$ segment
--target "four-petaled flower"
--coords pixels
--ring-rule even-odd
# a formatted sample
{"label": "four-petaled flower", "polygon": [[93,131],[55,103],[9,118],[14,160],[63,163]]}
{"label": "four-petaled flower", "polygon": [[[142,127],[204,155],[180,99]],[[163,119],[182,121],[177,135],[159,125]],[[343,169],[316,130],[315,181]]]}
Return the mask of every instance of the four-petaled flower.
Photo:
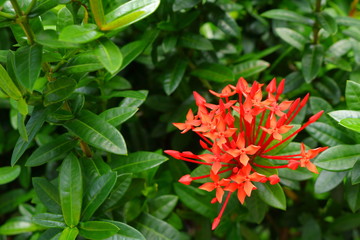
{"label": "four-petaled flower", "polygon": [[[207,152],[197,155],[189,151],[181,152],[166,149],[166,153],[177,159],[209,166],[209,174],[202,176],[192,176],[188,174],[180,178],[179,182],[188,185],[194,180],[210,178],[209,182],[202,184],[199,188],[208,191],[216,191],[215,197],[211,202],[222,203],[221,210],[213,222],[212,229],[217,227],[232,193],[237,192],[237,198],[242,205],[246,198],[251,196],[252,191],[256,189],[254,182],[276,184],[281,180],[276,173],[268,176],[260,169],[265,168],[275,169],[282,168],[296,169],[300,167],[306,167],[310,172],[318,173],[316,167],[310,160],[314,158],[328,147],[321,147],[307,151],[304,144],[300,145],[299,154],[272,156],[271,151],[288,142],[306,127],[321,117],[323,110],[310,117],[308,121],[299,128],[295,128],[291,123],[307,102],[309,94],[302,99],[298,98],[294,101],[278,101],[283,91],[285,82],[283,79],[278,86],[274,78],[266,87],[266,95],[262,90],[263,85],[255,81],[251,86],[244,78],[240,78],[236,85],[227,85],[219,94],[210,89],[210,93],[219,98],[219,104],[208,104],[205,98],[194,91],[194,96],[198,109],[195,116],[190,108],[187,114],[185,123],[173,123],[183,133],[192,130],[200,137],[200,146]],[[281,161],[285,164],[277,164]]]}

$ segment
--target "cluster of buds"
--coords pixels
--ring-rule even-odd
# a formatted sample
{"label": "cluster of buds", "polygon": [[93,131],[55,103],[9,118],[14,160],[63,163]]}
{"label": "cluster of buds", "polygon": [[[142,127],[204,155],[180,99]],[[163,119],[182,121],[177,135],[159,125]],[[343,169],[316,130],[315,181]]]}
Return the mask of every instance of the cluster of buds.
{"label": "cluster of buds", "polygon": [[[202,176],[192,176],[188,174],[180,178],[179,182],[188,185],[194,180],[209,178],[210,180],[198,188],[208,191],[215,191],[215,197],[211,203],[223,203],[218,215],[214,220],[212,226],[213,230],[217,227],[232,193],[237,192],[237,197],[242,205],[246,197],[250,197],[252,190],[257,189],[253,182],[276,184],[281,180],[277,174],[266,176],[255,169],[267,168],[271,169],[288,168],[294,170],[299,167],[306,167],[310,172],[318,173],[316,167],[310,160],[328,147],[307,150],[302,142],[298,154],[275,156],[271,153],[284,143],[288,143],[297,134],[309,125],[319,119],[323,112],[323,110],[309,118],[307,122],[297,129],[293,128],[292,121],[305,105],[309,97],[309,93],[302,99],[298,98],[294,101],[286,101],[278,102],[284,88],[285,80],[281,81],[278,86],[274,78],[266,87],[264,97],[263,85],[255,81],[251,86],[241,77],[236,85],[228,85],[219,93],[210,90],[210,93],[219,98],[219,104],[206,103],[206,99],[196,92],[193,93],[198,108],[196,116],[191,109],[187,112],[185,123],[173,123],[178,129],[185,133],[191,130],[199,136],[201,146],[207,153],[197,155],[189,151],[180,152],[173,150],[168,150],[164,152],[177,159],[209,166],[209,174]],[[259,164],[259,159],[268,159],[269,165]]]}

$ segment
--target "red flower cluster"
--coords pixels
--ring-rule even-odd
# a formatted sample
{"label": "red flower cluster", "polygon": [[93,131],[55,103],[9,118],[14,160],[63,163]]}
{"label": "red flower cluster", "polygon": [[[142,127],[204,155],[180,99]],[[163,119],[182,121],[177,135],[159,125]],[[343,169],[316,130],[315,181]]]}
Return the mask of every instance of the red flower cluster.
{"label": "red flower cluster", "polygon": [[[172,123],[184,133],[191,130],[200,136],[200,146],[208,152],[198,155],[188,151],[182,152],[168,149],[164,152],[175,158],[186,161],[211,166],[209,175],[192,177],[188,174],[180,178],[179,182],[188,185],[194,180],[210,177],[211,181],[204,184],[198,188],[211,192],[215,190],[216,196],[211,203],[224,203],[218,215],[213,221],[212,230],[217,227],[232,193],[237,192],[238,201],[243,204],[246,197],[251,195],[252,190],[256,189],[254,182],[277,184],[281,179],[276,175],[267,176],[257,172],[254,168],[289,168],[295,170],[300,166],[318,174],[316,167],[310,160],[328,147],[312,149],[307,151],[303,143],[301,145],[300,153],[292,155],[272,156],[270,151],[275,149],[292,138],[306,127],[321,117],[323,110],[313,116],[297,130],[290,131],[293,127],[290,123],[305,105],[309,97],[309,93],[302,99],[298,98],[294,101],[278,101],[284,89],[285,80],[282,80],[277,87],[275,78],[266,86],[266,96],[264,100],[262,88],[263,84],[255,82],[251,86],[241,77],[236,86],[228,85],[219,94],[210,89],[210,93],[220,98],[218,105],[207,103],[205,99],[194,91],[194,96],[198,110],[195,116],[190,108],[187,114],[185,123]],[[267,166],[256,163],[259,158],[283,160],[284,164],[280,165],[272,164]],[[223,202],[223,197],[225,192],[229,193]]]}

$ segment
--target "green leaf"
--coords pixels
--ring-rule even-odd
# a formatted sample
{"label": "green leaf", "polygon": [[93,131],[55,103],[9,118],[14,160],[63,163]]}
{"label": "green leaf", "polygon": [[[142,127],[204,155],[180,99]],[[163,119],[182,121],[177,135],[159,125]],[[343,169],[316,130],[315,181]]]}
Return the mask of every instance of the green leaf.
{"label": "green leaf", "polygon": [[196,188],[191,186],[178,183],[175,183],[174,186],[175,191],[181,202],[192,210],[204,216],[209,218],[213,218],[217,215],[217,211],[211,203],[210,204],[211,197],[207,192]]}
{"label": "green leaf", "polygon": [[58,189],[52,184],[44,178],[34,177],[32,180],[35,192],[40,200],[50,212],[57,213],[61,213],[60,200]]}
{"label": "green leaf", "polygon": [[333,189],[342,182],[342,181],[347,173],[347,171],[337,172],[322,170],[316,180],[314,189],[315,193],[319,194],[327,192]]}
{"label": "green leaf", "polygon": [[340,121],[343,119],[348,118],[360,118],[360,111],[346,110],[336,110],[338,111],[333,111],[328,114],[334,119],[339,122]]}
{"label": "green leaf", "polygon": [[70,153],[65,159],[62,164],[61,169],[59,175],[59,192],[61,207],[64,219],[66,224],[70,227],[74,227],[79,223],[82,206],[83,190],[82,174],[80,165],[79,161],[73,153]]}
{"label": "green leaf", "polygon": [[331,225],[330,223],[329,229],[330,229],[334,232],[338,232],[347,231],[353,229],[354,229],[360,226],[360,215],[359,213],[355,213],[353,214],[348,214],[337,217]]}
{"label": "green leaf", "polygon": [[283,169],[278,169],[279,176],[281,179],[284,178],[292,180],[301,181],[303,181],[309,179],[313,177],[313,175],[310,171],[305,168],[299,168],[295,170],[292,170],[288,168],[281,168]]}
{"label": "green leaf", "polygon": [[289,10],[281,9],[272,9],[261,14],[261,16],[268,18],[286,21],[297,22],[295,23],[300,23],[311,26],[315,23],[314,22],[312,19],[308,18],[305,17],[295,12]]}
{"label": "green leaf", "polygon": [[68,227],[64,229],[61,233],[60,238],[59,236],[58,240],[75,240],[79,233],[78,227],[77,229],[76,227],[70,228]]}
{"label": "green leaf", "polygon": [[132,180],[132,174],[130,173],[124,173],[126,174],[121,174],[117,176],[117,180],[115,185],[111,193],[105,202],[102,204],[101,209],[103,209],[107,210],[115,206],[119,201],[125,194],[129,187]]}
{"label": "green leaf", "polygon": [[198,4],[201,1],[199,0],[189,0],[185,1],[179,0],[175,0],[172,6],[172,9],[174,12],[179,11],[183,9],[186,9],[191,8]]}
{"label": "green leaf", "polygon": [[311,45],[306,49],[304,54],[302,58],[302,72],[306,82],[309,83],[314,79],[316,78],[321,68],[323,60],[323,54],[324,56],[323,50],[323,46],[321,45]]}
{"label": "green leaf", "polygon": [[338,145],[330,148],[320,154],[317,158],[314,163],[318,166],[324,169],[331,171],[340,171],[347,170],[351,169],[354,165],[360,158],[360,145]]}
{"label": "green leaf", "polygon": [[54,81],[48,82],[44,91],[44,105],[47,106],[64,100],[71,96],[74,91],[76,87],[77,83],[74,79],[67,77],[59,77]]}
{"label": "green leaf", "polygon": [[345,118],[347,119],[343,119],[338,123],[341,125],[345,127],[354,131],[360,132],[360,118]]}
{"label": "green leaf", "polygon": [[310,97],[309,101],[312,114],[315,114],[323,110],[324,112],[324,114],[316,121],[319,122],[323,122],[328,124],[332,124],[332,122],[328,116],[327,117],[327,113],[332,111],[333,109],[330,103],[329,103],[325,100],[323,98],[317,97]]}
{"label": "green leaf", "polygon": [[114,156],[114,157],[110,163],[110,166],[115,170],[121,173],[134,173],[141,172],[146,170],[157,166],[166,161],[168,158],[160,154],[155,153],[151,152],[140,151],[133,153],[132,153],[127,156]]}
{"label": "green leaf", "polygon": [[69,130],[78,136],[87,143],[95,147],[112,153],[119,154],[127,154],[126,146],[125,141],[122,136],[120,132],[114,127],[102,118],[91,112],[86,110],[82,110],[79,115],[77,119],[74,119],[67,122],[63,125]]}
{"label": "green leaf", "polygon": [[23,86],[30,91],[32,91],[34,86],[35,82],[39,75],[41,70],[42,52],[42,46],[37,44],[33,44],[35,45],[21,47],[15,51],[15,70],[16,76]]}
{"label": "green leaf", "polygon": [[353,185],[352,186],[351,181],[347,181],[345,185],[345,192],[344,196],[352,212],[354,213],[358,210],[360,209],[360,184]]}
{"label": "green leaf", "polygon": [[320,122],[316,122],[306,127],[306,131],[315,139],[321,143],[325,145],[331,146],[335,146],[341,144],[351,144],[355,143],[353,139],[346,134],[345,132],[325,123]]}
{"label": "green leaf", "polygon": [[109,123],[115,127],[116,127],[123,123],[127,120],[131,118],[138,110],[138,108],[132,107],[114,107],[116,108],[112,108],[108,109],[100,114],[99,116],[103,118]]}
{"label": "green leaf", "polygon": [[360,27],[360,20],[352,17],[346,16],[337,16],[336,20],[337,24],[347,26],[351,26],[349,27],[353,26]]}
{"label": "green leaf", "polygon": [[165,75],[163,85],[165,92],[168,95],[172,94],[177,88],[181,82],[184,76],[187,66],[187,61],[180,59],[176,61],[176,62],[173,69],[168,73]]}
{"label": "green leaf", "polygon": [[332,55],[336,57],[341,57],[345,55],[345,54],[349,52],[352,47],[352,45],[351,40],[347,39],[341,39],[330,46],[326,54],[328,55]]}
{"label": "green leaf", "polygon": [[272,185],[268,183],[262,183],[254,182],[254,184],[257,188],[257,192],[259,196],[264,202],[273,207],[284,210],[286,209],[286,200],[285,195],[283,190],[279,184]]}
{"label": "green leaf", "polygon": [[200,35],[188,33],[187,33],[183,35],[182,35],[179,40],[179,45],[186,48],[189,48],[198,50],[209,51],[214,49],[212,43],[207,39]]}
{"label": "green leaf", "polygon": [[38,231],[43,229],[39,226],[33,223],[30,218],[26,217],[14,217],[5,222],[4,224],[0,226],[0,235],[15,235],[29,232],[33,232]]}
{"label": "green leaf", "polygon": [[245,78],[253,76],[263,71],[271,65],[267,62],[262,60],[250,60],[239,64],[238,64],[234,66],[233,71],[235,74],[235,78],[243,77]]}
{"label": "green leaf", "polygon": [[104,239],[110,237],[115,234],[119,231],[119,228],[115,225],[109,222],[101,221],[89,221],[87,222],[81,222],[79,226],[79,234],[83,237],[87,238],[88,239],[93,239],[95,240],[100,239],[98,240]]}
{"label": "green leaf", "polygon": [[316,81],[314,84],[315,86],[322,95],[323,96],[334,105],[337,105],[340,101],[342,94],[342,93],[336,81],[330,77],[324,76],[322,79],[322,81]]}
{"label": "green leaf", "polygon": [[99,60],[105,68],[107,70],[112,74],[116,73],[120,67],[121,67],[123,58],[119,48],[110,40],[106,38],[100,38],[97,42],[97,46],[95,50],[96,55]]}
{"label": "green leaf", "polygon": [[221,82],[234,81],[234,75],[231,69],[229,69],[229,68],[219,64],[206,63],[201,65],[190,73],[190,74],[199,78],[211,81],[217,82]]}
{"label": "green leaf", "polygon": [[360,31],[358,27],[355,27],[353,26],[349,28],[342,31],[343,34],[352,38],[358,41],[360,41]]}
{"label": "green leaf", "polygon": [[7,95],[11,98],[15,100],[19,100],[22,98],[22,94],[21,93],[15,84],[12,80],[7,72],[1,64],[0,65],[0,89]]}
{"label": "green leaf", "polygon": [[146,42],[142,40],[137,40],[139,41],[136,41],[129,43],[121,48],[121,51],[123,55],[123,62],[121,67],[121,71],[123,69],[130,63],[135,59],[143,52],[147,45],[147,43]]}
{"label": "green leaf", "polygon": [[105,20],[107,24],[103,25],[101,29],[106,31],[116,29],[123,28],[143,19],[153,13],[158,7],[160,3],[160,0],[133,0],[119,6],[113,10],[105,16]]}
{"label": "green leaf", "polygon": [[78,55],[68,62],[68,63],[64,68],[60,69],[69,73],[76,73],[91,72],[96,71],[103,68],[103,66],[96,56],[90,52],[86,52]]}
{"label": "green leaf", "polygon": [[0,196],[0,213],[2,216],[5,212],[6,213],[10,212],[14,210],[21,204],[29,200],[33,197],[33,192],[26,192],[22,189],[14,189],[7,192],[3,192]]}
{"label": "green leaf", "polygon": [[[237,23],[235,19],[226,12],[219,8],[214,8],[212,12],[211,11],[208,17],[211,23],[213,23],[223,32],[228,35],[230,35],[237,38],[240,38],[241,34],[241,30]],[[184,2],[186,1],[181,1]]]}
{"label": "green leaf", "polygon": [[16,166],[18,165],[11,167],[10,166],[6,167],[0,167],[0,185],[8,183],[16,179],[20,174],[21,169],[20,166]]}
{"label": "green leaf", "polygon": [[62,215],[61,214],[45,213],[40,213],[33,216],[32,221],[36,224],[43,227],[50,228],[65,228],[67,227],[64,221],[64,219]]}
{"label": "green leaf", "polygon": [[97,28],[95,24],[85,24],[83,25],[70,25],[65,27],[61,32],[59,36],[60,41],[76,43],[86,43],[90,42],[99,38],[104,34],[100,32],[95,29]]}
{"label": "green leaf", "polygon": [[70,137],[66,134],[65,134],[58,137],[52,141],[45,144],[36,149],[30,156],[27,160],[25,165],[28,166],[32,167],[41,165],[46,163],[50,161],[56,161],[60,159],[62,159],[67,156],[68,152],[72,150],[76,145],[77,140],[69,138]]}
{"label": "green leaf", "polygon": [[352,184],[359,184],[360,182],[360,161],[357,161],[354,165],[351,171],[351,180]]}
{"label": "green leaf", "polygon": [[57,31],[61,32],[66,26],[72,25],[74,24],[74,20],[73,16],[71,12],[67,7],[64,7],[60,9],[57,14]]}
{"label": "green leaf", "polygon": [[168,240],[179,240],[183,239],[183,236],[173,227],[169,224],[149,214],[145,213],[143,213],[138,219],[136,222],[136,227],[146,238],[147,239]]}
{"label": "green leaf", "polygon": [[106,174],[99,177],[91,182],[91,185],[87,191],[84,196],[84,201],[83,203],[84,207],[82,211],[82,218],[81,216],[82,221],[88,221],[92,216],[95,212],[106,199],[114,187],[116,182],[117,176],[115,172],[110,172]]}
{"label": "green leaf", "polygon": [[319,23],[322,28],[330,34],[332,35],[336,33],[337,31],[337,24],[334,18],[325,12],[323,11],[316,15],[316,16]]}
{"label": "green leaf", "polygon": [[358,64],[360,64],[360,42],[354,39],[350,39],[352,47],[352,48],[354,55],[355,62]]}
{"label": "green leaf", "polygon": [[56,31],[50,29],[42,31],[41,31],[35,35],[35,42],[41,45],[52,48],[80,48],[81,46],[80,44],[73,42],[68,42],[60,41],[59,38],[58,34]]}
{"label": "green leaf", "polygon": [[174,209],[177,203],[178,199],[178,197],[174,195],[163,195],[153,199],[149,202],[149,206],[150,214],[157,218],[161,219],[165,219]]}
{"label": "green leaf", "polygon": [[146,240],[145,238],[139,231],[132,227],[124,223],[116,221],[106,219],[102,221],[104,221],[109,222],[115,225],[119,228],[119,230],[117,234],[107,239],[110,240]]}
{"label": "green leaf", "polygon": [[275,31],[279,36],[279,37],[287,43],[301,51],[304,49],[304,45],[306,44],[307,40],[305,37],[296,31],[293,30],[289,28],[279,27],[281,28],[276,28]]}
{"label": "green leaf", "polygon": [[26,150],[31,143],[35,136],[38,132],[42,126],[45,121],[47,113],[48,112],[43,109],[39,109],[35,108],[33,111],[31,116],[26,125],[26,130],[28,134],[28,141],[26,141],[22,138],[20,136],[17,141],[11,157],[11,164],[13,167]]}
{"label": "green leaf", "polygon": [[346,89],[345,93],[346,101],[347,105],[350,110],[360,110],[360,84],[349,80],[346,84]]}
{"label": "green leaf", "polygon": [[264,218],[268,210],[268,207],[260,198],[257,191],[253,191],[250,198],[245,198],[246,206],[249,212],[247,221],[254,222],[258,224],[260,224]]}
{"label": "green leaf", "polygon": [[58,5],[59,1],[60,0],[44,0],[42,1],[37,1],[35,5],[31,10],[28,16],[31,18],[38,16],[50,10]]}

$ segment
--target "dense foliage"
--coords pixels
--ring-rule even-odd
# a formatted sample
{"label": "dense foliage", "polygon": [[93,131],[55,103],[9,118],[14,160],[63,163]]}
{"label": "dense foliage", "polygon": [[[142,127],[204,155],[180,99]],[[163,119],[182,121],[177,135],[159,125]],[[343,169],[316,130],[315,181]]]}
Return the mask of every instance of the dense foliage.
{"label": "dense foliage", "polygon": [[[360,233],[360,68],[360,17],[357,0],[300,0],[296,1],[274,0],[130,0],[0,0],[0,239],[143,239],[328,239],[359,239]],[[189,174],[193,177],[209,174],[209,168],[181,161],[165,154],[163,150],[190,151],[196,154],[207,154],[196,133],[181,134],[172,123],[184,123],[189,107],[196,113],[195,91],[210,103],[218,103],[219,99],[208,91],[220,92],[229,84],[235,86],[242,76],[253,86],[264,84],[264,89],[275,76],[278,86],[286,83],[276,100],[283,102],[311,96],[291,124],[312,123],[277,150],[276,156],[292,156],[310,149],[322,149],[309,168],[282,168],[258,173],[268,177],[275,175],[280,177],[263,184],[256,184],[257,189],[239,203],[236,195],[226,198],[227,206],[216,229],[211,231],[212,220],[220,213],[221,205],[211,202],[216,193],[202,190],[205,182],[217,182],[216,177],[194,180],[191,186],[179,183],[180,178]],[[277,160],[253,160],[265,162],[267,166],[277,166]],[[315,123],[310,117],[323,111],[322,115]],[[234,123],[242,118],[235,115]],[[278,135],[274,141],[281,141]]]}

